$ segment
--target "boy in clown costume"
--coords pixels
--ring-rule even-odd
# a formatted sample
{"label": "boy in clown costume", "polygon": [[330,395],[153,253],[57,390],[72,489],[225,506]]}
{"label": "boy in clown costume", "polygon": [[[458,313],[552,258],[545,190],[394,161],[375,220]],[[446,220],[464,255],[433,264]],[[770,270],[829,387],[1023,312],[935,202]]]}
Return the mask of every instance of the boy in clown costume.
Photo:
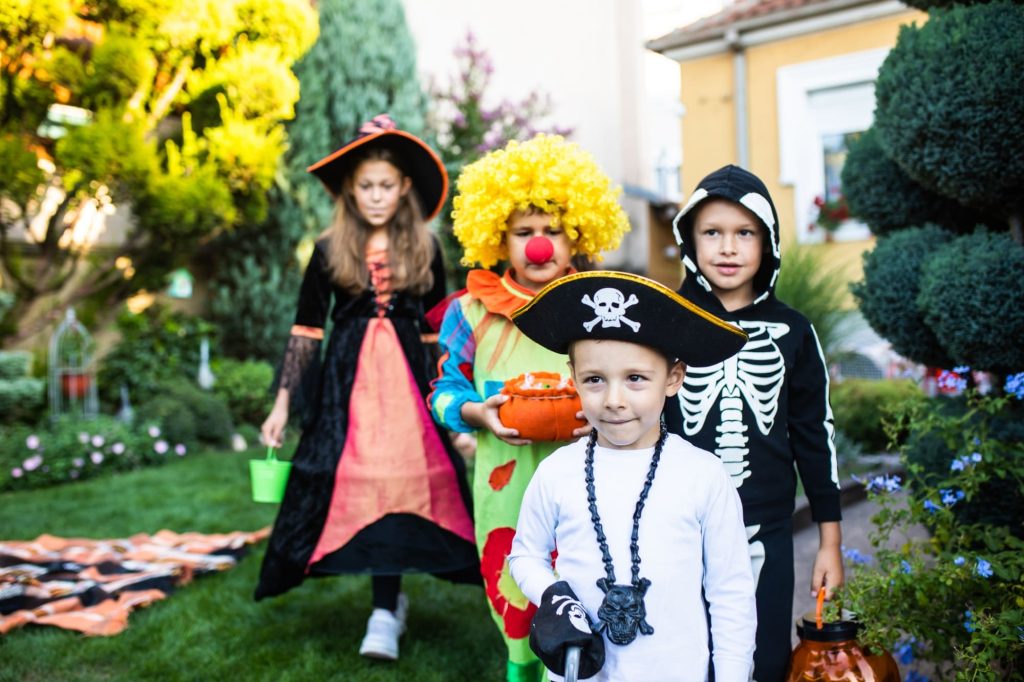
{"label": "boy in clown costume", "polygon": [[[507,558],[515,531],[522,496],[539,462],[561,444],[553,442],[532,442],[501,422],[497,410],[509,398],[499,393],[505,382],[525,373],[542,371],[567,374],[567,356],[545,349],[522,334],[510,320],[513,312],[531,300],[545,285],[573,271],[570,258],[577,253],[593,258],[618,246],[629,225],[609,179],[586,152],[558,136],[540,134],[525,143],[514,141],[465,168],[458,179],[453,213],[454,232],[464,249],[463,264],[491,268],[501,262],[508,266],[502,276],[484,268],[469,272],[466,292],[446,310],[440,330],[441,361],[429,400],[434,418],[452,432],[476,432],[478,441],[472,486],[475,512],[475,530],[485,588],[492,614],[509,648],[507,679],[511,682],[543,680],[544,668],[531,651],[528,642],[530,623],[535,610],[508,574]],[[573,438],[587,434],[589,426],[575,430]]]}

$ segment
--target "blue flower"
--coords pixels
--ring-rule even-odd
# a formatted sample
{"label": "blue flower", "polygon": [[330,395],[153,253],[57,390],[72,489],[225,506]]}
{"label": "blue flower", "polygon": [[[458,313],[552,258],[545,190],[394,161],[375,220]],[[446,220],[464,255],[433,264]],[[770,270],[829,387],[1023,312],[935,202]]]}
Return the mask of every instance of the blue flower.
{"label": "blue flower", "polygon": [[993,575],[993,571],[990,562],[984,559],[979,557],[977,563],[975,570],[976,574],[987,579]]}
{"label": "blue flower", "polygon": [[914,661],[914,644],[917,639],[912,637],[908,640],[904,641],[899,641],[894,648],[895,655],[899,663],[904,665],[908,665]]}
{"label": "blue flower", "polygon": [[866,487],[869,492],[878,492],[883,491],[892,493],[901,490],[901,478],[898,476],[883,476],[879,475],[874,477],[868,482]]}
{"label": "blue flower", "polygon": [[941,508],[928,498],[923,504],[925,510],[933,514]]}
{"label": "blue flower", "polygon": [[958,556],[954,557],[953,563],[957,566],[962,566],[965,564],[966,560],[963,556]]}
{"label": "blue flower", "polygon": [[847,548],[843,547],[843,556],[854,564],[863,565],[869,564],[873,561],[871,555],[861,553],[857,548]]}
{"label": "blue flower", "polygon": [[904,678],[904,682],[930,682],[930,678],[916,671],[909,671]]}
{"label": "blue flower", "polygon": [[981,462],[983,458],[980,452],[975,452],[971,454],[970,459],[972,462],[979,463]]}
{"label": "blue flower", "polygon": [[901,560],[901,571],[906,574],[912,573],[912,567],[909,562],[905,560]]}
{"label": "blue flower", "polygon": [[1013,395],[1020,400],[1024,400],[1024,371],[1007,377],[1006,383],[1004,389],[1006,393]]}
{"label": "blue flower", "polygon": [[960,471],[964,470],[965,466],[962,458],[958,458],[953,460],[950,467],[951,471]]}
{"label": "blue flower", "polygon": [[950,489],[943,489],[939,491],[941,496],[942,503],[947,506],[951,506],[955,504],[959,498],[955,491]]}
{"label": "blue flower", "polygon": [[975,632],[975,625],[973,621],[973,616],[972,611],[968,610],[964,612],[965,619],[964,626],[967,631],[971,633]]}
{"label": "blue flower", "polygon": [[952,372],[962,375],[967,373],[970,371],[970,367],[965,365],[961,365],[963,366],[958,366],[953,368]]}

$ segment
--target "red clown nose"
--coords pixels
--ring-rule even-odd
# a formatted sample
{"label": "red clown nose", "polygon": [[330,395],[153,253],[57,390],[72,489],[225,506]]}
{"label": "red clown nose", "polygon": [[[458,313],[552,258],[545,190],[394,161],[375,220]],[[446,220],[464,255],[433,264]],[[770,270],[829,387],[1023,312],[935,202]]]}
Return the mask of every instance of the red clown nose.
{"label": "red clown nose", "polygon": [[539,265],[547,262],[552,256],[554,252],[554,247],[552,243],[548,238],[541,236],[537,236],[530,239],[525,246],[525,254],[530,263]]}

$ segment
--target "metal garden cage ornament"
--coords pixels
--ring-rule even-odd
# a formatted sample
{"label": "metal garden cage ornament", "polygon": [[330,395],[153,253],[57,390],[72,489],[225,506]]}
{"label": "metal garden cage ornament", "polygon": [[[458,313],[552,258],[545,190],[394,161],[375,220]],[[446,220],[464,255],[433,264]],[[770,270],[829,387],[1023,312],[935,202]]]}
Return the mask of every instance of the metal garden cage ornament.
{"label": "metal garden cage ornament", "polygon": [[94,343],[91,335],[77,319],[73,308],[68,308],[63,320],[50,339],[49,352],[49,403],[51,418],[55,420],[64,415],[92,418],[98,413],[97,391],[95,377]]}

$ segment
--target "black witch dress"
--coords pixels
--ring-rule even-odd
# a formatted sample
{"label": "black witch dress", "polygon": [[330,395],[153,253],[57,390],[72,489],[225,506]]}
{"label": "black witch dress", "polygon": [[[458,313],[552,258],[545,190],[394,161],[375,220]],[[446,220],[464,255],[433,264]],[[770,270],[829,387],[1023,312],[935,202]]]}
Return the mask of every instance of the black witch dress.
{"label": "black witch dress", "polygon": [[[255,594],[256,600],[284,593],[308,577],[350,573],[385,575],[426,572],[457,582],[479,583],[479,559],[475,548],[470,496],[463,461],[430,417],[425,400],[434,371],[433,358],[420,337],[425,331],[424,312],[443,300],[445,292],[443,263],[436,240],[432,265],[435,286],[423,297],[391,290],[385,252],[367,253],[372,282],[366,291],[353,296],[334,284],[327,265],[326,242],[317,242],[302,283],[297,314],[282,368],[281,385],[295,397],[300,391],[309,396],[307,414],[286,490],[270,539]],[[329,311],[333,326],[321,364],[321,340]]]}

